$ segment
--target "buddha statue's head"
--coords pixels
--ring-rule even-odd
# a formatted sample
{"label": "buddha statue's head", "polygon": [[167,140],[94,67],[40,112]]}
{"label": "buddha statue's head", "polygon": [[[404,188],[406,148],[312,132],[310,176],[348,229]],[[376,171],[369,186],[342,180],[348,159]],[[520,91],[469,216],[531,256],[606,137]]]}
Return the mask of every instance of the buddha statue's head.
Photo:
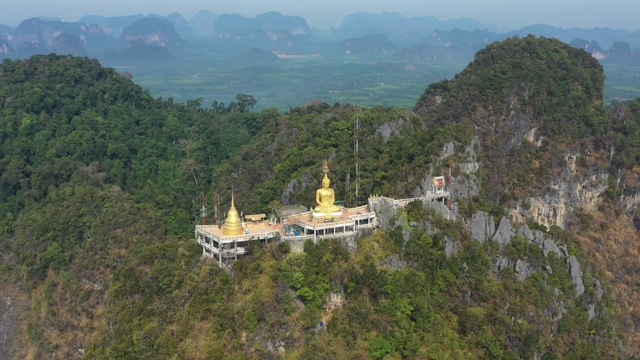
{"label": "buddha statue's head", "polygon": [[330,185],[330,180],[326,174],[322,181],[322,186],[324,189],[328,189]]}

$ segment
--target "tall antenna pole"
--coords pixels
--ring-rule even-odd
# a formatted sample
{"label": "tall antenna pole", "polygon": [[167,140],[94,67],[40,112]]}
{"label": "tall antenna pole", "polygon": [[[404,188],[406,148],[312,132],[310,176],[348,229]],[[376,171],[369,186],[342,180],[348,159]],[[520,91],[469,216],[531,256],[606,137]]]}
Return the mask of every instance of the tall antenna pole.
{"label": "tall antenna pole", "polygon": [[355,185],[355,207],[359,207],[359,179],[360,181],[359,172],[359,132],[360,128],[359,115],[359,110],[356,106],[356,118],[354,128],[355,143],[354,145],[355,167],[356,184]]}
{"label": "tall antenna pole", "polygon": [[350,169],[347,169],[346,175],[345,192],[345,207],[348,208],[350,207]]}

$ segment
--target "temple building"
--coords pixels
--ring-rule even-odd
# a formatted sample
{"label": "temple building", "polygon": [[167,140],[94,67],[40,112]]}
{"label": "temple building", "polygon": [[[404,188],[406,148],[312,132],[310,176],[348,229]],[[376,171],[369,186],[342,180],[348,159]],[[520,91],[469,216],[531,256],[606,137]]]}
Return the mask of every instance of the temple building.
{"label": "temple building", "polygon": [[[328,162],[324,160],[322,186],[316,191],[315,198],[316,206],[306,211],[304,207],[287,207],[281,211],[276,210],[279,216],[274,219],[266,220],[266,214],[246,215],[243,220],[235,208],[233,193],[231,200],[231,206],[223,225],[196,225],[195,234],[198,243],[203,249],[203,256],[214,258],[220,266],[229,266],[240,257],[246,254],[247,244],[251,241],[259,241],[265,245],[273,241],[286,242],[290,244],[292,251],[303,251],[303,245],[308,239],[316,243],[322,239],[337,238],[344,242],[348,248],[353,249],[357,247],[357,236],[359,231],[376,228],[378,224],[376,213],[372,210],[370,204],[352,208],[346,208],[336,204],[334,191],[330,186],[329,169]],[[440,199],[448,197],[449,193],[444,191],[444,177],[438,177],[433,180],[433,195]]]}
{"label": "temple building", "polygon": [[221,267],[230,265],[241,256],[246,254],[246,248],[249,241],[259,241],[265,245],[271,241],[275,241],[279,239],[279,232],[278,228],[274,222],[266,221],[264,216],[247,215],[248,222],[243,222],[236,209],[234,203],[234,197],[232,193],[231,207],[222,226],[216,225],[197,225],[195,234],[198,243],[203,249],[203,256],[213,257]]}
{"label": "temple building", "polygon": [[316,191],[316,206],[309,211],[289,216],[282,220],[284,225],[281,240],[289,242],[293,251],[301,251],[305,241],[311,238],[315,244],[321,239],[334,238],[341,238],[349,248],[355,248],[358,230],[366,228],[373,228],[377,226],[376,213],[368,209],[368,205],[361,206],[354,208],[346,208],[335,204],[335,191],[330,187],[329,170],[328,164],[325,160],[323,166],[324,177],[322,181],[322,187]]}

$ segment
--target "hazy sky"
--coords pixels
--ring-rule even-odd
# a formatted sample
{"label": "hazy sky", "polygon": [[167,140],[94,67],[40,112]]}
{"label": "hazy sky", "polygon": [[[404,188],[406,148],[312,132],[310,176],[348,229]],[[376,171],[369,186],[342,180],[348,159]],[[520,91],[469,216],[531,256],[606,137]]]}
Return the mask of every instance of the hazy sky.
{"label": "hazy sky", "polygon": [[434,16],[441,20],[463,17],[473,18],[487,25],[491,24],[511,28],[541,23],[562,27],[600,27],[623,28],[630,30],[640,29],[640,1],[636,0],[426,0],[350,0],[337,6],[335,2],[315,1],[311,3],[304,0],[193,0],[173,1],[149,0],[22,0],[9,6],[5,3],[9,0],[0,0],[5,4],[0,15],[0,23],[15,26],[25,19],[38,16],[58,17],[65,21],[77,21],[81,15],[102,15],[106,16],[156,13],[164,16],[176,12],[181,13],[188,21],[198,10],[206,9],[215,13],[235,13],[252,17],[263,12],[277,11],[287,15],[299,15],[305,18],[312,27],[326,28],[339,25],[345,15],[359,11],[378,13],[385,11],[397,12],[408,17],[421,16]]}

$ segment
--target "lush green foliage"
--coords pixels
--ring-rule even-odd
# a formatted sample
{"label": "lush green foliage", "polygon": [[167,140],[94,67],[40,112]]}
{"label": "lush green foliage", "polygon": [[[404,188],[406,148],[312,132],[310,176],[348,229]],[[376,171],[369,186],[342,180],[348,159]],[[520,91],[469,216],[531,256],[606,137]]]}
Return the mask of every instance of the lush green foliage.
{"label": "lush green foliage", "polygon": [[[29,298],[30,308],[24,318],[23,354],[38,358],[54,352],[65,358],[79,357],[83,351],[90,358],[293,358],[528,358],[543,353],[550,358],[618,357],[616,308],[608,291],[599,302],[593,288],[577,299],[565,264],[556,257],[545,258],[538,247],[519,237],[502,250],[495,242],[477,243],[462,224],[444,220],[415,201],[398,215],[398,226],[360,240],[358,251],[351,254],[338,242],[305,243],[305,254],[290,254],[286,245],[249,246],[251,255],[237,262],[229,274],[200,257],[200,250],[191,238],[200,192],[221,191],[221,204],[228,203],[231,185],[237,189],[236,205],[246,211],[265,211],[279,202],[309,205],[321,178],[321,159],[329,159],[333,184],[339,198],[354,204],[354,119],[359,118],[360,205],[368,194],[409,197],[430,168],[441,174],[446,166],[440,157],[444,143],[466,144],[482,131],[474,124],[424,112],[426,120],[409,111],[379,107],[360,109],[348,105],[312,103],[280,115],[274,108],[251,113],[255,98],[239,93],[232,105],[215,104],[213,109],[202,108],[202,97],[182,104],[152,96],[124,77],[88,59],[49,55],[22,61],[5,61],[0,68],[0,216],[0,284],[15,282]],[[601,109],[589,106],[598,93],[597,69],[569,69],[570,78],[588,76],[577,95],[571,85],[561,96],[576,96],[580,109],[575,134],[559,126],[544,128],[547,136],[572,137],[596,132]],[[493,85],[476,71],[462,74],[456,82],[435,84],[428,93],[461,87],[478,96],[490,96],[470,88],[489,82],[497,98],[511,93],[500,90],[502,71],[487,70],[487,76],[500,79]],[[529,261],[537,273],[522,280],[509,269],[497,271],[494,266],[499,256]],[[542,49],[558,52],[558,62],[573,54],[544,39]],[[530,144],[524,144],[514,157],[546,156]],[[617,124],[613,132],[635,134],[634,121]],[[445,255],[445,242],[456,241],[461,247],[456,256]],[[463,205],[470,209],[493,201],[487,195]],[[628,165],[637,154],[632,145],[618,163]],[[563,242],[575,250],[570,234],[553,230]],[[540,110],[541,126],[552,121],[553,113]],[[585,270],[585,283],[592,284],[595,270]],[[345,188],[348,170],[352,187],[350,199]],[[589,321],[586,310],[594,304],[595,317]],[[486,61],[489,51],[479,56],[478,66]],[[552,318],[567,307],[561,321]],[[634,106],[626,119],[637,116]]]}
{"label": "lush green foliage", "polygon": [[[232,155],[260,129],[259,113],[245,113],[233,110],[222,114],[202,109],[198,99],[184,104],[174,103],[172,99],[154,99],[145,91],[113,70],[104,68],[95,60],[49,55],[22,61],[5,61],[0,67],[0,242],[3,249],[1,269],[2,281],[18,280],[38,298],[39,288],[46,286],[46,301],[36,303],[48,310],[30,320],[29,333],[38,351],[50,352],[57,347],[65,354],[75,354],[76,349],[68,349],[68,337],[83,333],[85,337],[81,342],[87,345],[101,331],[98,327],[101,316],[88,315],[103,312],[83,303],[88,299],[95,299],[90,303],[104,309],[104,298],[114,299],[105,287],[119,285],[118,269],[134,267],[138,252],[152,252],[151,246],[168,241],[170,245],[191,232],[196,218],[196,196],[201,192],[211,191],[213,169],[224,159]],[[254,99],[245,94],[239,98],[243,112],[255,104]],[[57,313],[61,303],[74,310],[63,314]],[[190,244],[189,261],[195,261],[194,244]],[[117,308],[119,304],[109,300],[109,306]]]}
{"label": "lush green foliage", "polygon": [[[359,202],[360,206],[370,194],[383,194],[387,196],[407,197],[419,186],[426,173],[415,169],[428,169],[432,165],[435,171],[442,173],[447,165],[438,162],[443,144],[451,141],[462,143],[468,141],[473,134],[469,127],[462,125],[426,129],[421,120],[409,111],[379,107],[364,109],[346,105],[316,103],[294,108],[280,117],[275,116],[263,117],[263,129],[253,141],[242,149],[237,157],[217,168],[215,177],[220,187],[227,189],[221,193],[228,195],[232,182],[238,193],[237,204],[246,211],[269,211],[269,207],[280,203],[313,206],[315,190],[321,186],[323,159],[329,159],[331,186],[336,190],[336,199],[356,205],[355,184],[359,184]],[[355,167],[356,157],[353,150],[357,135],[359,144],[358,159],[360,178],[356,179]],[[360,125],[360,131],[354,131],[357,118]],[[346,187],[348,175],[350,187]]]}

